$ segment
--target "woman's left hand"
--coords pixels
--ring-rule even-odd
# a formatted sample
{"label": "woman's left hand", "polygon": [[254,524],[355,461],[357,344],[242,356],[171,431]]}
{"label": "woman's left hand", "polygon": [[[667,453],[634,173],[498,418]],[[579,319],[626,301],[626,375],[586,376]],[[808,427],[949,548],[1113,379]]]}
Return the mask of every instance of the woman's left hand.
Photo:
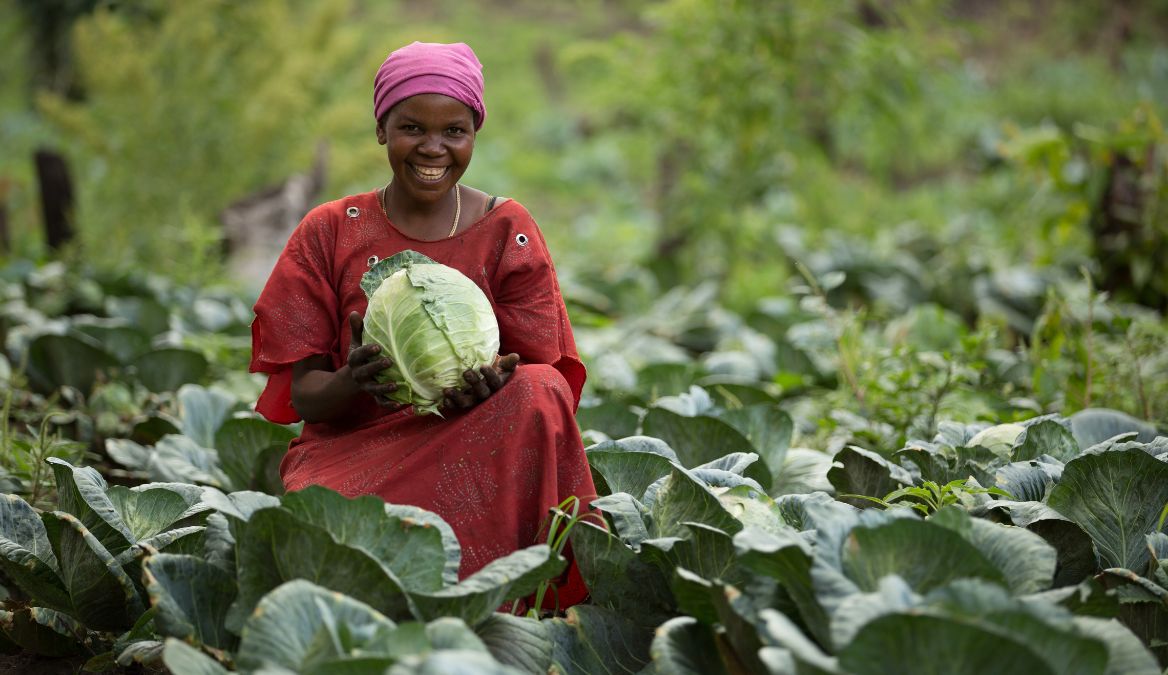
{"label": "woman's left hand", "polygon": [[512,353],[505,356],[501,355],[497,356],[492,366],[481,366],[478,371],[472,369],[464,372],[463,379],[468,383],[460,388],[448,388],[443,391],[444,400],[443,407],[455,409],[468,409],[487,399],[502,387],[514,372],[519,362],[519,354]]}

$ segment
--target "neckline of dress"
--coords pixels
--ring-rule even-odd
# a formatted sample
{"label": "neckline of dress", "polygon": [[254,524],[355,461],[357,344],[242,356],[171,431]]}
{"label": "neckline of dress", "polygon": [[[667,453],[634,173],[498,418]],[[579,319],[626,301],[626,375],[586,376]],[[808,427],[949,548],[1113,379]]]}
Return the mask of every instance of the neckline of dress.
{"label": "neckline of dress", "polygon": [[514,201],[513,199],[507,199],[488,211],[463,229],[458,231],[453,236],[430,240],[418,238],[401,231],[390,219],[387,214],[382,212],[379,193],[380,188],[376,188],[366,195],[376,206],[374,210],[386,226],[398,235],[410,241],[429,244],[441,243],[441,242],[457,240],[466,234],[476,229],[479,225]]}

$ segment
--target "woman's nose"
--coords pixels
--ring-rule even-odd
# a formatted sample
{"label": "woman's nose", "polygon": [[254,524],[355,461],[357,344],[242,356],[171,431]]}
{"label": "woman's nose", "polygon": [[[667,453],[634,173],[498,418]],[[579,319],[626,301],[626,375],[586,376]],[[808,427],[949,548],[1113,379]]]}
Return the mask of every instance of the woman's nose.
{"label": "woman's nose", "polygon": [[440,135],[434,134],[429,134],[424,137],[418,149],[421,153],[429,155],[439,155],[443,153],[444,149]]}

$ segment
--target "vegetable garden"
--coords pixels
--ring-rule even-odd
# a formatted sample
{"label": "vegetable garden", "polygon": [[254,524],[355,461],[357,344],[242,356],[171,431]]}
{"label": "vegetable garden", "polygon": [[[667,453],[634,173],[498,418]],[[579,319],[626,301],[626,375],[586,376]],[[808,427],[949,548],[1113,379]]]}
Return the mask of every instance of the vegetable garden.
{"label": "vegetable garden", "polygon": [[[242,374],[249,350],[247,305],[232,294],[194,291],[157,277],[82,273],[51,265],[8,268],[5,278],[6,375],[5,496],[0,509],[0,566],[5,594],[0,647],[31,669],[59,661],[95,671],[132,668],[180,673],[608,673],[874,673],[911,672],[1160,673],[1168,662],[1168,441],[1154,425],[1114,410],[1090,407],[1067,417],[1035,414],[1025,386],[1035,367],[1030,352],[1002,349],[987,333],[971,333],[936,307],[918,307],[921,320],[906,326],[853,326],[879,357],[845,376],[835,325],[850,321],[823,301],[834,280],[810,274],[800,303],[762,303],[758,314],[744,318],[708,301],[709,288],[677,289],[636,312],[606,315],[574,294],[580,344],[595,359],[591,392],[578,413],[599,493],[590,516],[565,506],[549,543],[513,553],[459,583],[457,542],[445,522],[419,509],[366,498],[350,500],[320,487],[283,495],[275,468],[294,429],[265,422],[249,410],[260,383]],[[589,603],[542,616],[494,611],[509,601],[530,596],[565,567],[558,552],[568,540],[593,594]],[[1163,353],[1137,363],[1145,392],[1159,392]],[[959,333],[960,353],[931,351],[939,324]],[[954,408],[994,412],[1004,428],[973,421]],[[867,394],[863,405],[837,406],[850,383]],[[1125,336],[1101,329],[1097,346]]]}

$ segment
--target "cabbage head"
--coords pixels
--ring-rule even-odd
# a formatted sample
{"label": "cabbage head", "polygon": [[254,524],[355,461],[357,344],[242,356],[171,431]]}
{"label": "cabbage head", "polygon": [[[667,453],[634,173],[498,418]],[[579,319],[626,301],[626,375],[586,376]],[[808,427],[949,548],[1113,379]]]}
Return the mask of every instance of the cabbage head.
{"label": "cabbage head", "polygon": [[978,433],[967,442],[966,447],[980,446],[984,447],[1000,457],[1009,457],[1012,450],[1019,436],[1026,430],[1024,426],[1012,423],[1007,423],[989,427]]}
{"label": "cabbage head", "polygon": [[463,386],[462,372],[494,363],[500,345],[498,325],[490,302],[478,286],[459,271],[431,260],[413,251],[405,251],[374,265],[363,277],[361,284],[369,299],[364,321],[364,340],[380,345],[384,356],[392,361],[392,366],[379,375],[379,380],[396,382],[399,388],[388,398],[414,407],[416,414],[438,414],[444,388]]}

